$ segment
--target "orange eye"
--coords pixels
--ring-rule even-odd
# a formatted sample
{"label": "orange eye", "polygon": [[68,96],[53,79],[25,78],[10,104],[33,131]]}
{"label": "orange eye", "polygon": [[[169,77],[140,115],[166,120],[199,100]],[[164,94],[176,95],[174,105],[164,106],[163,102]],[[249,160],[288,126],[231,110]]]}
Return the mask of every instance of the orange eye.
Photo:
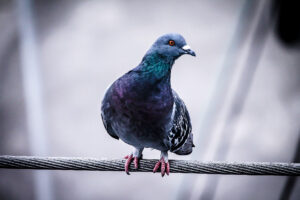
{"label": "orange eye", "polygon": [[167,43],[171,46],[174,46],[175,45],[175,41],[173,40],[171,40]]}

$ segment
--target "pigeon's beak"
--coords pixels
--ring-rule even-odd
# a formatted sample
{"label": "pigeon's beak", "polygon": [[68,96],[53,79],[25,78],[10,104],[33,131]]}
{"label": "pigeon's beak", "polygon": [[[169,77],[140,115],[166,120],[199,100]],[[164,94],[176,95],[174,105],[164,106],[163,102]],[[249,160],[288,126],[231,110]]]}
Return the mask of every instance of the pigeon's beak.
{"label": "pigeon's beak", "polygon": [[195,52],[192,50],[191,49],[189,45],[185,45],[181,48],[184,50],[185,54],[190,54],[188,55],[196,56]]}

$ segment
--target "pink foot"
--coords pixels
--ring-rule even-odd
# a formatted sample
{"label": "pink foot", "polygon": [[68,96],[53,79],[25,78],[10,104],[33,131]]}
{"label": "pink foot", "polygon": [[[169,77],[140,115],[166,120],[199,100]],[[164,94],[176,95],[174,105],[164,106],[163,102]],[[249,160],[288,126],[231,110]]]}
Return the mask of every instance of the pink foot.
{"label": "pink foot", "polygon": [[127,159],[125,163],[125,172],[129,175],[130,175],[129,171],[129,167],[133,159],[134,163],[135,169],[138,169],[138,165],[139,159],[138,157],[133,157],[132,153],[131,155],[129,155],[125,156],[125,159]]}
{"label": "pink foot", "polygon": [[163,156],[155,165],[154,170],[153,168],[153,173],[157,172],[157,171],[161,164],[161,172],[162,178],[165,174],[165,172],[168,176],[170,172],[170,167],[169,162],[165,162]]}

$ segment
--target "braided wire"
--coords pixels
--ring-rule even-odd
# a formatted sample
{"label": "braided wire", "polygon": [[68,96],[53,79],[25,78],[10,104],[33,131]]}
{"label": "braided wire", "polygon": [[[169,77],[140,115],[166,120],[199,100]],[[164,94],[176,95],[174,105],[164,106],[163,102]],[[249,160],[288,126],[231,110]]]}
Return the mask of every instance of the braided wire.
{"label": "braided wire", "polygon": [[[288,176],[300,176],[300,163],[258,162],[248,162],[244,163],[232,162],[203,162],[195,161],[173,160],[169,160],[171,168],[170,173],[183,173],[206,174],[216,174],[239,175],[265,175]],[[67,157],[45,157],[23,156],[0,156],[0,168],[15,169],[33,169],[56,170],[81,170],[104,171],[124,171],[125,160],[120,159],[110,160],[105,159],[85,158],[75,157],[77,158]],[[152,172],[154,166],[158,160],[150,159],[142,159],[140,162],[139,169],[134,169],[133,164],[130,165],[130,172]]]}

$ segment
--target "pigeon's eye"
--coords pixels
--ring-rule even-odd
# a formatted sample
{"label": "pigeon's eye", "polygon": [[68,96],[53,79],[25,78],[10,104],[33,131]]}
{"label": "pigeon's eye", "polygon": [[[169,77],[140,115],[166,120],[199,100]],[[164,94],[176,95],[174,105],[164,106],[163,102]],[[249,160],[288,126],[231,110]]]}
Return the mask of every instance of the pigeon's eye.
{"label": "pigeon's eye", "polygon": [[175,45],[175,41],[173,40],[169,40],[168,44],[171,46],[174,46]]}

